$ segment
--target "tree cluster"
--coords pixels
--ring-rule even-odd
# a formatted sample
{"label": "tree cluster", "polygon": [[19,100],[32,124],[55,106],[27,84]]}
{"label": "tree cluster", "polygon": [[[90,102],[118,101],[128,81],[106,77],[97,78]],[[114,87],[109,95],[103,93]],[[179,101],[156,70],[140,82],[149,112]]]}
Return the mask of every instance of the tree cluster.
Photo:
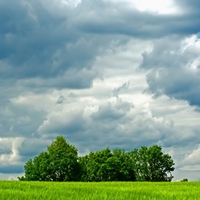
{"label": "tree cluster", "polygon": [[161,146],[155,145],[148,147],[143,146],[139,149],[135,149],[130,151],[126,151],[122,149],[117,148],[112,151],[108,148],[106,148],[100,151],[92,152],[84,156],[78,157],[78,149],[66,141],[64,137],[58,136],[55,141],[53,141],[51,145],[47,147],[47,151],[41,153],[33,159],[31,159],[26,162],[24,167],[25,175],[19,178],[19,180],[34,181],[99,181],[171,181],[173,177],[171,173],[174,169],[174,163],[170,155],[162,152]]}

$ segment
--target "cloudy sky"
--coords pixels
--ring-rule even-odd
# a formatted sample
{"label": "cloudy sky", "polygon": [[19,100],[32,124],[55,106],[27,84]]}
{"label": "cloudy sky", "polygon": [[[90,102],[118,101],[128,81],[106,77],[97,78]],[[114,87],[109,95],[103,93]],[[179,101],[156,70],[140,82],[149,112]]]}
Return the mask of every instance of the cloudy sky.
{"label": "cloudy sky", "polygon": [[164,153],[169,153],[173,158],[176,164],[174,174],[174,180],[186,178],[190,180],[200,180],[200,36],[200,0],[161,0],[127,0],[4,0],[0,0],[0,148],[0,179],[12,179],[22,175],[24,163],[42,151],[59,135],[63,135],[68,141],[79,149],[79,154],[83,155],[91,151],[99,150],[108,146],[112,149],[117,147],[129,150],[155,144],[162,145]]}

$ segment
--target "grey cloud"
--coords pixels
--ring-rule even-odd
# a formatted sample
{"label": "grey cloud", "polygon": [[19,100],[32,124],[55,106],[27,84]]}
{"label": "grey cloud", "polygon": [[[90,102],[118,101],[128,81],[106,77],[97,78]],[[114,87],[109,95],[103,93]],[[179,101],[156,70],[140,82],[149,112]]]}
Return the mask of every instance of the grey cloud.
{"label": "grey cloud", "polygon": [[3,150],[1,147],[0,151],[0,155],[10,154],[14,153],[12,151],[12,149],[4,148]]}
{"label": "grey cloud", "polygon": [[200,11],[199,6],[199,1],[197,0],[193,0],[189,1],[185,0],[175,0],[176,3],[180,6],[181,6],[184,11],[191,14],[198,14],[199,16],[199,9]]}
{"label": "grey cloud", "polygon": [[[47,1],[37,3],[33,1],[22,1],[14,2],[10,0],[1,2],[0,7],[2,14],[3,26],[1,30],[2,45],[0,49],[0,55],[2,66],[0,70],[2,78],[16,79],[37,78],[45,79],[39,83],[46,85],[45,82],[50,82],[49,87],[54,87],[61,88],[65,87],[72,88],[82,88],[91,87],[92,81],[98,74],[94,74],[90,76],[85,75],[83,69],[91,70],[91,68],[96,56],[101,53],[102,47],[106,47],[114,38],[116,34],[120,34],[142,38],[146,38],[159,37],[170,34],[178,33],[177,27],[183,27],[182,33],[187,30],[193,30],[189,27],[184,27],[185,20],[185,16],[160,16],[145,12],[140,12],[132,7],[130,8],[122,2],[100,1],[89,1],[83,0],[75,9],[68,6],[57,6],[61,3],[55,3],[58,1],[52,1],[50,5]],[[62,74],[68,73],[73,68],[81,76],[76,79],[67,81],[63,80]],[[64,84],[54,81],[52,83],[51,79],[60,79]],[[197,22],[190,25],[194,27],[199,27]],[[82,80],[85,76],[88,81]],[[12,13],[10,16],[6,13]],[[186,23],[187,26],[191,23]],[[198,32],[194,30],[193,33]]]}
{"label": "grey cloud", "polygon": [[[185,35],[198,33],[200,29],[199,30],[200,21],[198,20],[198,16],[190,16],[186,11],[181,14],[163,15],[158,15],[154,13],[146,12],[141,12],[133,8],[132,4],[127,5],[128,3],[121,2],[103,1],[92,1],[83,0],[78,6],[77,8],[80,14],[84,10],[88,10],[88,15],[82,16],[78,16],[78,22],[77,26],[80,27],[80,30],[90,33],[97,34],[122,34],[136,37],[145,39],[150,38],[155,38],[162,37],[168,35],[178,34]],[[179,7],[186,5],[177,2]]]}
{"label": "grey cloud", "polygon": [[28,158],[33,157],[37,155],[41,152],[46,150],[47,145],[49,145],[50,141],[51,140],[47,140],[33,137],[32,138],[28,138],[23,141],[18,149],[19,155],[24,159],[22,159],[23,161],[27,159]]}
{"label": "grey cloud", "polygon": [[[60,134],[64,135],[69,142],[76,144],[81,153],[90,150],[94,150],[109,146],[112,148],[118,147],[128,149],[140,147],[142,145],[152,145],[161,141],[163,147],[168,147],[172,146],[177,147],[189,145],[189,146],[193,145],[199,140],[197,130],[186,127],[182,128],[179,128],[175,126],[173,121],[164,117],[152,114],[151,110],[147,108],[144,110],[138,110],[129,102],[116,98],[114,102],[100,104],[98,109],[94,111],[87,117],[82,114],[86,108],[84,107],[76,113],[70,110],[67,112],[69,104],[66,104],[66,108],[59,112],[50,114],[37,131],[45,138],[54,138]],[[70,112],[70,120],[68,117]]]}
{"label": "grey cloud", "polygon": [[169,68],[173,68],[178,67],[187,62],[189,57],[187,54],[183,55],[180,52],[180,45],[182,37],[178,36],[180,37],[165,37],[165,40],[162,39],[158,39],[154,41],[153,46],[153,50],[149,52],[145,51],[142,55],[143,59],[140,67],[145,68],[143,69],[160,68],[164,67]]}
{"label": "grey cloud", "polygon": [[62,96],[58,96],[60,97],[58,98],[56,103],[58,104],[62,104],[66,99],[65,97],[61,95]]}
{"label": "grey cloud", "polygon": [[[200,142],[198,135],[199,134],[196,130],[191,128],[189,131],[187,127],[181,127],[183,128],[178,128],[174,130],[172,128],[171,130],[169,129],[168,133],[167,133],[165,138],[162,142],[162,145],[167,148],[172,147],[176,148],[181,147],[189,149],[192,147],[193,147],[198,143]],[[182,155],[184,155],[183,153]]]}
{"label": "grey cloud", "polygon": [[39,128],[39,132],[43,135],[50,137],[56,133],[62,133],[66,138],[68,140],[74,144],[78,144],[78,148],[80,149],[80,153],[84,152],[88,148],[91,150],[100,149],[109,146],[112,148],[118,147],[127,149],[139,147],[141,145],[150,145],[155,143],[160,140],[165,142],[169,136],[175,134],[171,127],[171,124],[167,120],[154,117],[150,116],[148,112],[146,113],[136,111],[134,107],[128,102],[124,101],[120,101],[120,99],[116,99],[116,102],[102,104],[97,111],[91,113],[89,117],[82,118],[83,116],[80,119],[80,114],[71,116],[71,120],[69,123],[66,118],[65,123],[62,123],[64,114],[55,115],[57,121],[61,123],[56,122],[54,117],[49,117],[45,123]]}
{"label": "grey cloud", "polygon": [[41,93],[45,91],[50,90],[53,88],[60,89],[68,88],[73,89],[82,89],[91,87],[93,82],[93,78],[97,75],[95,73],[89,70],[85,69],[75,70],[77,69],[71,69],[67,70],[62,74],[54,78],[45,78],[47,79],[39,78],[28,78],[17,81],[17,85],[20,87],[25,88],[28,90],[29,89],[38,93]]}
{"label": "grey cloud", "polygon": [[36,132],[37,129],[40,124],[43,120],[44,115],[45,113],[41,111],[37,111],[32,108],[29,108],[23,105],[14,105],[14,104],[10,102],[5,105],[1,107],[1,111],[0,122],[1,126],[0,127],[1,136],[2,138],[11,137],[19,136],[23,136],[27,137]]}
{"label": "grey cloud", "polygon": [[[151,69],[147,76],[147,82],[149,86],[149,90],[155,95],[153,96],[159,96],[165,94],[172,98],[189,101],[189,105],[200,106],[200,96],[198,91],[200,90],[200,79],[199,58],[200,49],[197,47],[187,47],[183,52],[181,49],[180,41],[170,40],[168,45],[167,42],[168,40],[164,41],[160,41],[156,43],[152,52],[143,54],[143,61],[140,67],[147,69]],[[176,44],[172,44],[173,41]]]}
{"label": "grey cloud", "polygon": [[[65,6],[64,5],[65,10],[61,10],[65,15],[60,16],[60,8],[55,6],[56,12],[52,13],[53,9],[49,10],[48,3],[44,4],[38,3],[31,1],[26,2],[22,1],[15,2],[11,1],[2,1],[0,5],[3,15],[2,19],[4,21],[1,34],[2,42],[0,50],[1,66],[0,72],[1,79],[13,79],[17,80],[31,78],[37,78],[46,79],[41,83],[43,84],[50,81],[49,87],[56,87],[60,88],[64,87],[75,88],[81,88],[90,87],[95,74],[87,76],[84,70],[89,71],[96,54],[103,43],[99,39],[94,37],[92,38],[82,34],[77,31],[68,23],[68,19],[72,10]],[[66,81],[62,74],[69,74],[70,80]],[[61,79],[60,82],[56,81],[52,82],[51,79]],[[77,74],[79,77],[72,79],[71,77]],[[12,13],[11,15],[7,15],[6,13]],[[75,71],[72,76],[71,71]],[[55,3],[53,0],[52,4]]]}
{"label": "grey cloud", "polygon": [[127,82],[125,83],[119,87],[114,89],[113,91],[113,95],[117,97],[118,97],[118,94],[121,93],[126,92],[129,86],[129,82]]}
{"label": "grey cloud", "polygon": [[3,155],[11,155],[13,153],[12,150],[12,144],[8,141],[10,140],[1,140],[0,143],[0,157]]}
{"label": "grey cloud", "polygon": [[[47,138],[54,138],[56,137],[54,136],[61,134],[69,138],[69,139],[72,138],[85,130],[85,126],[86,122],[82,115],[82,112],[73,113],[73,111],[65,111],[63,112],[55,112],[46,117],[48,118],[40,125],[39,129],[38,127],[38,132],[41,136],[45,136],[46,134]],[[47,135],[48,135],[50,136],[48,137]]]}
{"label": "grey cloud", "polygon": [[[191,153],[185,155],[185,159],[184,157],[183,162],[186,166],[189,165],[192,169],[192,166],[198,165],[200,164],[199,155],[200,150],[199,145],[198,147],[194,149]],[[198,167],[197,169],[199,170]]]}
{"label": "grey cloud", "polygon": [[92,118],[96,120],[104,120],[108,122],[109,120],[113,121],[111,120],[117,120],[123,117],[126,113],[121,110],[117,109],[109,102],[105,105],[101,106],[100,106],[97,112],[92,114]]}
{"label": "grey cloud", "polygon": [[[155,70],[148,74],[147,79],[147,83],[148,81],[150,91],[151,91],[157,96],[161,95],[166,94],[173,98],[186,100],[187,101],[192,105],[200,106],[200,102],[199,99],[200,97],[198,92],[200,88],[199,76],[198,73],[192,72],[191,70],[183,69],[175,69],[173,70],[164,69],[160,70]],[[159,78],[157,77],[157,73],[159,73]]]}

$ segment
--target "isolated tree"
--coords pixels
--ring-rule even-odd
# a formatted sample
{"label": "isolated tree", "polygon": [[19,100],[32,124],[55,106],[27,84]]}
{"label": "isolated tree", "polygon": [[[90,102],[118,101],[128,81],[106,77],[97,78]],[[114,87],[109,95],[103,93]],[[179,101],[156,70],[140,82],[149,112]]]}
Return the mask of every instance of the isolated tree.
{"label": "isolated tree", "polygon": [[31,159],[27,162],[26,162],[24,167],[25,171],[25,176],[20,178],[18,179],[20,180],[37,181],[73,181],[78,180],[79,172],[79,165],[77,161],[78,159],[78,151],[75,147],[70,144],[66,142],[65,138],[61,136],[58,136],[55,141],[53,141],[51,145],[47,147],[47,151],[41,153],[33,159]]}

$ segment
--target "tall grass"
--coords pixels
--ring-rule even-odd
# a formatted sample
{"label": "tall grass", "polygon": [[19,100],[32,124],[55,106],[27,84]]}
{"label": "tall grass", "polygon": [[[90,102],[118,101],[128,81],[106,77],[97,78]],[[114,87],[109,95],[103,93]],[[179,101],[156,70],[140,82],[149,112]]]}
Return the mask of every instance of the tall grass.
{"label": "tall grass", "polygon": [[70,182],[66,183],[46,182],[30,182],[8,181],[0,181],[0,200],[66,200],[64,199],[71,200],[156,200],[154,199],[163,200],[200,200],[200,183],[196,182],[184,182],[160,183],[138,182],[117,182],[95,183],[78,183]]}

